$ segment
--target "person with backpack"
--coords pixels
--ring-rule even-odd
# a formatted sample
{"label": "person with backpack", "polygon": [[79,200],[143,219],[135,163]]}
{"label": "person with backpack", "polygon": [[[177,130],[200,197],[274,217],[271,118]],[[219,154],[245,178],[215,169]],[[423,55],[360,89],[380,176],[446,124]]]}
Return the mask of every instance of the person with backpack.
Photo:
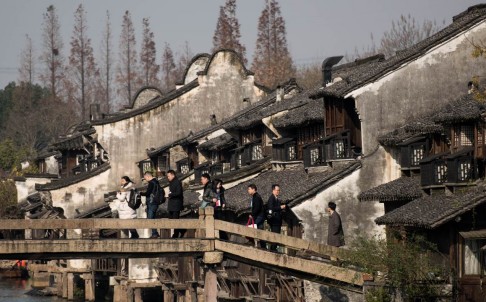
{"label": "person with backpack", "polygon": [[[251,212],[249,216],[249,220],[253,221],[253,223],[257,225],[257,229],[264,230],[264,224],[265,220],[264,215],[264,206],[263,201],[260,195],[257,191],[256,185],[252,183],[248,185],[247,191],[250,196],[250,204],[249,204]],[[259,240],[260,247],[266,250],[266,242],[262,240]],[[254,242],[254,240],[250,240],[250,243]]]}
{"label": "person with backpack", "polygon": [[[133,194],[131,190],[134,188],[134,184],[128,176],[123,176],[120,181],[121,186],[119,191],[117,192],[116,199],[112,202],[109,205],[112,212],[118,212],[118,217],[121,219],[133,219],[137,217],[136,210],[131,208],[129,205],[129,200],[132,194]],[[125,236],[133,239],[140,238],[136,229],[131,229],[127,230],[123,229],[122,231]]]}
{"label": "person with backpack", "polygon": [[[123,176],[120,181],[121,188],[117,193],[116,198],[112,203],[111,201],[109,205],[112,212],[117,212],[120,219],[133,219],[137,217],[136,209],[133,209],[129,204],[130,199],[136,199],[135,195],[136,191],[134,187],[134,184],[128,176]],[[131,239],[138,239],[139,235],[136,229],[122,229],[122,236],[127,237]],[[122,257],[121,262],[121,275],[128,275],[128,259]]]}
{"label": "person with backpack", "polygon": [[[146,197],[146,203],[147,219],[156,219],[156,213],[161,202],[159,199],[161,194],[166,195],[163,192],[163,188],[161,188],[159,183],[157,179],[153,177],[152,173],[149,171],[144,172],[144,180],[148,182],[148,187],[146,191],[140,194]],[[153,239],[161,237],[156,229],[152,229],[152,234],[150,238]]]}
{"label": "person with backpack", "polygon": [[[167,178],[169,182],[168,205],[169,219],[179,219],[181,210],[183,209],[184,196],[183,195],[183,187],[181,181],[178,179],[174,170],[167,170]],[[174,234],[173,232],[172,238],[182,238],[187,231],[184,229],[174,229]]]}

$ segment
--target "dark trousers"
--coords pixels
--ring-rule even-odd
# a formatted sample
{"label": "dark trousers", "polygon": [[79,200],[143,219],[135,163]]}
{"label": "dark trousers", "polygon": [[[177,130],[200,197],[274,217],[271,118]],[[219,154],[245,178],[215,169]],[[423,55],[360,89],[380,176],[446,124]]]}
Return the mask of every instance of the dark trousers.
{"label": "dark trousers", "polygon": [[[146,207],[147,215],[147,219],[154,219],[156,218],[156,214],[158,207],[158,205],[155,205],[151,203],[147,203],[147,209]],[[152,236],[159,236],[158,232],[156,229],[152,229]]]}
{"label": "dark trousers", "polygon": [[[220,220],[225,220],[224,213],[221,207],[215,207],[214,210],[214,218]],[[229,240],[229,238],[226,232],[222,231],[219,231],[219,235],[221,240]]]}
{"label": "dark trousers", "polygon": [[[257,217],[255,220],[255,224],[257,224],[257,228],[261,230],[265,229],[264,228],[264,221],[265,221],[264,217]],[[266,241],[260,240],[259,239],[259,243],[260,247],[266,249]]]}
{"label": "dark trousers", "polygon": [[[271,232],[280,234],[281,230],[281,224],[273,224],[275,225],[270,224]],[[277,244],[272,243],[270,247],[270,250],[273,251],[277,251]]]}
{"label": "dark trousers", "polygon": [[[174,229],[174,234],[173,232],[172,238],[182,238],[186,232],[186,230],[184,229]],[[169,219],[179,219],[180,215],[180,211],[169,211]]]}

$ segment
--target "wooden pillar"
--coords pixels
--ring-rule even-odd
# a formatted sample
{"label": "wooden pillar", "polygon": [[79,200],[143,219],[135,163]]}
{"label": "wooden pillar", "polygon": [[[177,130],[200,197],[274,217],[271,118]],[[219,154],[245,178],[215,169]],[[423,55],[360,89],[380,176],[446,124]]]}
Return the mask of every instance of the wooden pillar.
{"label": "wooden pillar", "polygon": [[69,272],[67,274],[67,299],[72,301],[73,299],[74,301],[74,274]]}
{"label": "wooden pillar", "polygon": [[132,291],[134,291],[134,300],[132,301],[137,302],[143,302],[142,297],[142,289],[140,288],[136,288]]}
{"label": "wooden pillar", "polygon": [[56,273],[56,281],[57,295],[58,297],[62,297],[63,295],[63,273]]}
{"label": "wooden pillar", "polygon": [[83,273],[83,278],[85,281],[85,301],[95,301],[95,290],[94,277],[92,273],[85,273],[84,275]]}
{"label": "wooden pillar", "polygon": [[205,270],[204,292],[204,301],[207,302],[216,302],[217,300],[218,289],[217,288],[217,273],[214,265],[209,265]]}
{"label": "wooden pillar", "polygon": [[173,290],[166,289],[164,290],[163,291],[163,297],[164,297],[163,301],[166,302],[170,302],[174,301],[174,295],[172,291]]}
{"label": "wooden pillar", "polygon": [[129,294],[128,288],[127,287],[126,282],[122,282],[121,284],[118,284],[114,286],[114,294],[113,301],[120,302],[126,302],[133,301],[129,299],[132,298]]}
{"label": "wooden pillar", "polygon": [[67,299],[68,295],[68,283],[67,272],[62,272],[62,298]]}

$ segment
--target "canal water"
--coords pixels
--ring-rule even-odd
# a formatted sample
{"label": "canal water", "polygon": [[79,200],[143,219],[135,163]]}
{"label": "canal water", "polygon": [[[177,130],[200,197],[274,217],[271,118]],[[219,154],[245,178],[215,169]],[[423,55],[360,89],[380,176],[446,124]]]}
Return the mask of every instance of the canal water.
{"label": "canal water", "polygon": [[30,285],[31,280],[25,280],[18,278],[6,278],[0,274],[0,301],[3,302],[55,302],[53,301],[59,302],[64,301],[57,297],[30,296],[25,294],[32,289]]}

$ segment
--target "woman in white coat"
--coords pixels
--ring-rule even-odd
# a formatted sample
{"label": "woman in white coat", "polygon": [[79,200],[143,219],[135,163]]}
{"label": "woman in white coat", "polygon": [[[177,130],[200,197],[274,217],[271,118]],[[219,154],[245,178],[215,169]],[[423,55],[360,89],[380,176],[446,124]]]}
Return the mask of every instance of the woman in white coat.
{"label": "woman in white coat", "polygon": [[[116,196],[116,199],[112,202],[110,204],[111,211],[113,212],[117,211],[120,219],[133,219],[137,217],[136,210],[129,207],[128,202],[131,193],[130,190],[134,187],[134,183],[130,179],[128,176],[123,176],[120,181],[121,187],[119,191]],[[140,238],[136,229],[129,229],[131,239]],[[126,237],[128,237],[128,230],[122,230]]]}

